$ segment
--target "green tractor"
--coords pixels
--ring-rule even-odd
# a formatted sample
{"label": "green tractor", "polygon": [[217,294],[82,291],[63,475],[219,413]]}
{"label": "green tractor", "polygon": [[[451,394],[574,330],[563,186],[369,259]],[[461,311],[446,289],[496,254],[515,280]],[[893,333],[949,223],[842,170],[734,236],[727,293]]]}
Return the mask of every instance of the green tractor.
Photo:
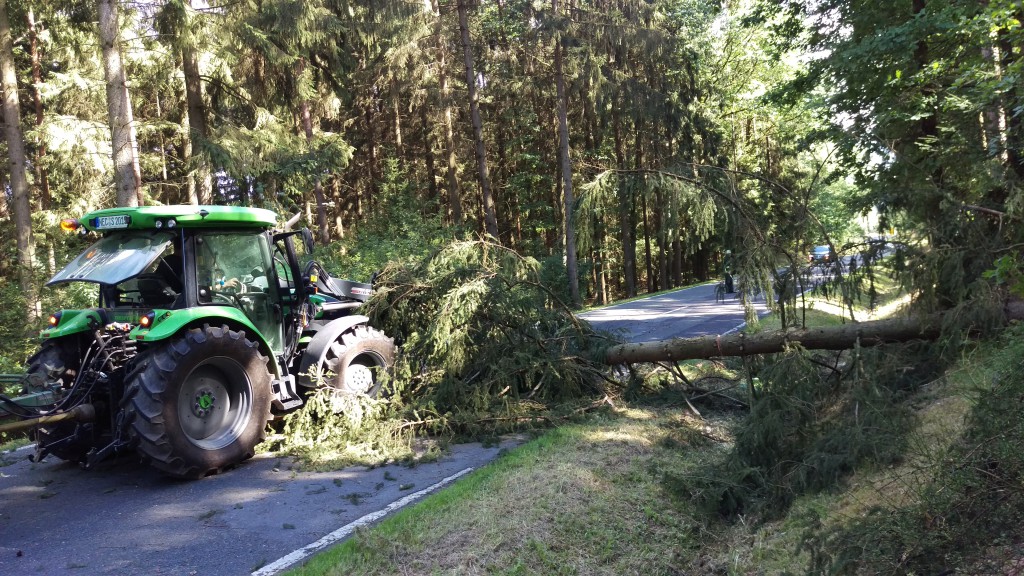
{"label": "green tractor", "polygon": [[41,348],[30,358],[24,396],[14,401],[4,397],[1,406],[24,420],[18,423],[34,429],[37,461],[49,454],[90,467],[112,454],[133,450],[154,467],[173,477],[199,478],[222,471],[254,455],[271,419],[300,407],[317,386],[330,386],[336,394],[377,395],[396,354],[393,340],[368,325],[368,317],[355,314],[372,293],[372,285],[333,278],[315,261],[301,263],[296,251],[296,236],[309,255],[313,240],[308,230],[276,231],[277,215],[264,209],[221,206],[164,206],[104,209],[62,223],[62,228],[101,237],[48,282],[48,286],[76,282],[92,283],[98,295],[97,308],[56,311],[40,334]]}

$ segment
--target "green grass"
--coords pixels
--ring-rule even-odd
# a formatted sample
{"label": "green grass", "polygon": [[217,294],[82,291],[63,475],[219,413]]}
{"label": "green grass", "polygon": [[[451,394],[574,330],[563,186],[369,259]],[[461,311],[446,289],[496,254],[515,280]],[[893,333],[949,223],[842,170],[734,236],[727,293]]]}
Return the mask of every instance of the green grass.
{"label": "green grass", "polygon": [[28,445],[32,443],[28,437],[23,435],[19,435],[9,440],[5,438],[0,438],[4,442],[0,442],[0,453],[11,451]]}
{"label": "green grass", "polygon": [[672,410],[628,409],[618,417],[555,429],[415,506],[393,516],[319,556],[290,574],[592,574],[669,573],[687,566],[700,543],[701,526],[687,511],[666,506],[661,482],[664,471],[693,469],[723,445],[707,437],[726,438],[721,423],[701,422]]}

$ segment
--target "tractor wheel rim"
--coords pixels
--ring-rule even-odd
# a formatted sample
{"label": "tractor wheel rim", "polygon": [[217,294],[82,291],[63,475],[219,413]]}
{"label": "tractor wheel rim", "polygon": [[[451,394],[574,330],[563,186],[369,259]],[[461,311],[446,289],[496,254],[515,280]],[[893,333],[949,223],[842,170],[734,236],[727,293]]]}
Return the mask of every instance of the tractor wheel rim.
{"label": "tractor wheel rim", "polygon": [[179,424],[187,439],[196,446],[208,450],[218,450],[236,441],[246,427],[251,416],[253,397],[252,384],[244,368],[236,361],[229,358],[220,357],[208,359],[196,367],[184,380],[178,394],[178,408]]}
{"label": "tractor wheel rim", "polygon": [[346,380],[344,384],[344,389],[347,393],[358,394],[365,394],[369,392],[373,386],[374,382],[373,374],[368,366],[355,364],[349,367],[346,376]]}
{"label": "tractor wheel rim", "polygon": [[369,352],[365,352],[355,357],[345,369],[345,375],[344,380],[338,384],[338,393],[342,394],[363,395],[370,395],[378,385],[378,372],[384,365],[384,360],[379,355]]}

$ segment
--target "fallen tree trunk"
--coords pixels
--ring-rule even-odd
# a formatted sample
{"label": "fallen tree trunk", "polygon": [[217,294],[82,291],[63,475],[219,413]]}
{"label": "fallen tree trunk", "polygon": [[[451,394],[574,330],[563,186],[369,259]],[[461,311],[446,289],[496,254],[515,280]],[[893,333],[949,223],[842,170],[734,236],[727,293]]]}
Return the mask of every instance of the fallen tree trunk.
{"label": "fallen tree trunk", "polygon": [[[610,365],[759,354],[781,352],[789,345],[796,344],[808,349],[838,350],[851,348],[859,341],[862,347],[919,339],[934,340],[941,334],[945,313],[937,313],[927,316],[899,318],[855,323],[839,326],[766,332],[750,335],[739,333],[688,338],[680,338],[644,343],[629,343],[613,346],[607,350],[605,362]],[[1024,304],[1012,301],[1004,309],[1006,320],[1024,320]]]}

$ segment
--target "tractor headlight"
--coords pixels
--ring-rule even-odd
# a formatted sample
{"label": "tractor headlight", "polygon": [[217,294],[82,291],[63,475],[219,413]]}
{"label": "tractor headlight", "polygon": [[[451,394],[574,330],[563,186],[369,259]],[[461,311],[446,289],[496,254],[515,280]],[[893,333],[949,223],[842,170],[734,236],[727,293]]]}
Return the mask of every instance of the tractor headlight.
{"label": "tractor headlight", "polygon": [[155,320],[155,311],[150,311],[139,318],[139,324],[142,328],[147,329],[151,327]]}
{"label": "tractor headlight", "polygon": [[51,328],[59,325],[62,314],[62,312],[55,312],[49,316],[48,320],[48,324]]}

